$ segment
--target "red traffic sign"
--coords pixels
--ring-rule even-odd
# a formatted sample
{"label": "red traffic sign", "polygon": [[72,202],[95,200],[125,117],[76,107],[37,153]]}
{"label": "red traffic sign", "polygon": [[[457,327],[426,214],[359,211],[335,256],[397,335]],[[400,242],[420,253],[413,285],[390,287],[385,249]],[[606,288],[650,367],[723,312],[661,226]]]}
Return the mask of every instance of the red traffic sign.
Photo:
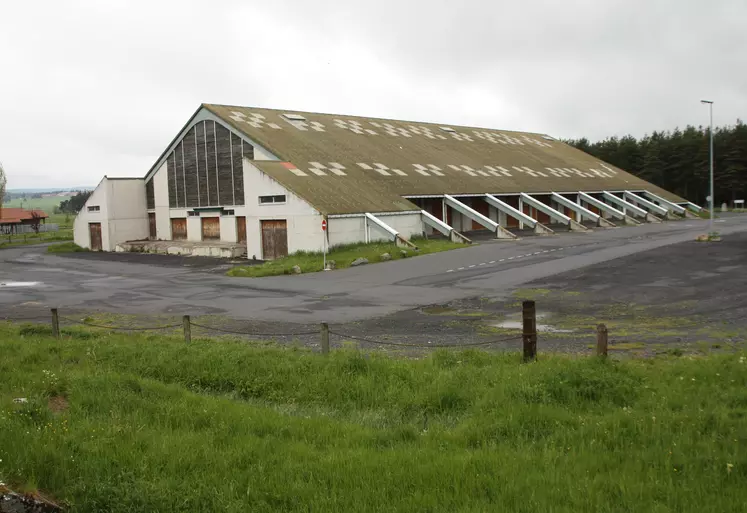
{"label": "red traffic sign", "polygon": [[322,230],[325,231],[326,231],[327,227],[327,222],[326,220],[322,220]]}

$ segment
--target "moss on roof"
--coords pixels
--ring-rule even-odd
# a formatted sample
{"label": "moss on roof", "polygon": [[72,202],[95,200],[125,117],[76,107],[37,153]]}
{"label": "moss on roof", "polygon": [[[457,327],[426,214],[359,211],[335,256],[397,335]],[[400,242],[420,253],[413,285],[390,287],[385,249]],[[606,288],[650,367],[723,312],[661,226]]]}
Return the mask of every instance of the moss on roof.
{"label": "moss on roof", "polygon": [[[411,210],[417,207],[402,197],[420,195],[501,194],[619,190],[648,190],[670,200],[679,202],[683,199],[553,138],[540,134],[448,125],[445,131],[442,125],[360,117],[217,105],[203,105],[226,123],[292,166],[285,166],[276,162],[253,162],[263,171],[326,214]],[[289,120],[284,113],[300,114],[303,120]],[[383,166],[382,173],[375,169]]]}

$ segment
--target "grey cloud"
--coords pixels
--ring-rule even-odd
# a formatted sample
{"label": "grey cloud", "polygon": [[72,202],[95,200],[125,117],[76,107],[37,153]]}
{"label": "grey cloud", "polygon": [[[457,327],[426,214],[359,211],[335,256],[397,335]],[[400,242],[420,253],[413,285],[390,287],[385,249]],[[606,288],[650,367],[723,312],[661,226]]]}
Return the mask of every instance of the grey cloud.
{"label": "grey cloud", "polygon": [[0,155],[10,174],[10,187],[35,186],[43,176],[49,185],[96,184],[102,175],[142,175],[201,101],[356,114],[546,132],[562,137],[621,135],[707,122],[707,113],[698,101],[702,96],[716,100],[716,122],[729,123],[747,116],[747,76],[741,51],[747,46],[747,4],[740,0],[678,2],[673,0],[464,1],[384,0],[380,1],[298,0],[205,2],[194,0],[181,1],[53,2],[17,2],[0,6],[0,60],[4,67],[0,84]]}

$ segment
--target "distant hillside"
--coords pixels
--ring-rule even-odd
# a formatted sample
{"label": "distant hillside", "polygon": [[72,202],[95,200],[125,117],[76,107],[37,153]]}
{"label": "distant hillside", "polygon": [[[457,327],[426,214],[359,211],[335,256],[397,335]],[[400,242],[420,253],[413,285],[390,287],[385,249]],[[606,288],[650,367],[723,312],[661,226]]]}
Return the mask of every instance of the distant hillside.
{"label": "distant hillside", "polygon": [[85,190],[94,190],[96,186],[77,186],[79,187],[57,188],[31,188],[7,189],[6,191],[7,193],[18,194],[28,193],[35,194],[43,193],[66,192],[71,192]]}

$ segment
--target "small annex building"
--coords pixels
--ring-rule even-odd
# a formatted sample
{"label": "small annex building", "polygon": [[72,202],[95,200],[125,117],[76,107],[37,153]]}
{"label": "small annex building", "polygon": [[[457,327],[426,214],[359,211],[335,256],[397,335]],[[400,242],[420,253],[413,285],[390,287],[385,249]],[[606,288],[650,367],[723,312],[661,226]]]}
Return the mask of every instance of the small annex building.
{"label": "small annex building", "polygon": [[49,217],[44,211],[36,209],[29,210],[21,208],[4,207],[0,205],[0,234],[28,233],[34,230],[34,225],[38,228],[40,224],[43,225]]}
{"label": "small annex building", "polygon": [[696,206],[671,193],[544,134],[301,112],[205,104],[201,105],[144,177],[127,179],[103,178],[75,220],[75,242],[84,247],[103,251],[158,250],[174,253],[244,256],[265,260],[277,258],[300,250],[320,251],[324,246],[387,239],[407,244],[412,237],[437,234],[465,241],[474,230],[487,230],[499,238],[514,238],[520,229],[546,234],[558,229],[585,230],[595,226],[608,227],[623,223],[657,222],[665,217],[685,215]]}

